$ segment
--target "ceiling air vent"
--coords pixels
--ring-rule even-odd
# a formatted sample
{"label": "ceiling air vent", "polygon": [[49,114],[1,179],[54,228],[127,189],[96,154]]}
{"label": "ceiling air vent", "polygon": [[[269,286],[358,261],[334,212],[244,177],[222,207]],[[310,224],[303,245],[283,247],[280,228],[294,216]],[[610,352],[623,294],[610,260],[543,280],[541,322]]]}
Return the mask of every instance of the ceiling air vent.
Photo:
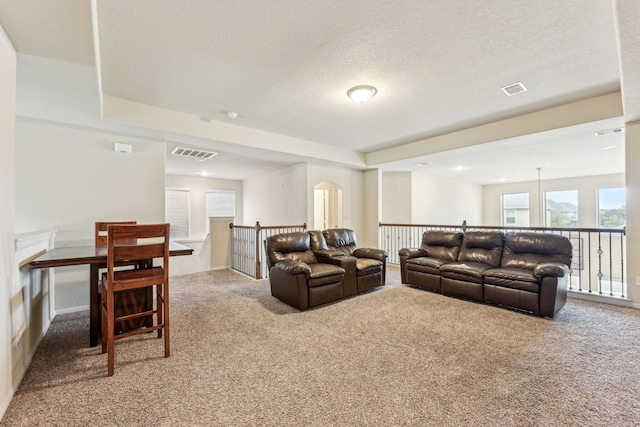
{"label": "ceiling air vent", "polygon": [[512,84],[505,86],[501,88],[504,93],[508,96],[510,96],[523,92],[527,90],[525,86],[524,86],[522,82],[517,82]]}
{"label": "ceiling air vent", "polygon": [[217,155],[219,153],[213,152],[193,149],[180,147],[175,147],[171,153],[171,154],[188,157],[198,160],[203,161],[207,160]]}

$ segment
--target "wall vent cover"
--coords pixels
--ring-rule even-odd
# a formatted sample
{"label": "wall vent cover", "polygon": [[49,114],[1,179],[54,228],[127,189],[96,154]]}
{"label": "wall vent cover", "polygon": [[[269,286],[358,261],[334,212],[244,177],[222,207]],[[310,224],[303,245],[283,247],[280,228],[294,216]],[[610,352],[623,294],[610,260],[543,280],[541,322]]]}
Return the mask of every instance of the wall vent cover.
{"label": "wall vent cover", "polygon": [[181,147],[175,147],[171,153],[171,154],[176,155],[193,158],[197,160],[204,161],[210,159],[219,153],[213,152],[193,149]]}
{"label": "wall vent cover", "polygon": [[510,96],[523,92],[527,90],[525,86],[524,86],[522,82],[517,82],[512,84],[505,86],[501,88],[504,93],[508,96]]}

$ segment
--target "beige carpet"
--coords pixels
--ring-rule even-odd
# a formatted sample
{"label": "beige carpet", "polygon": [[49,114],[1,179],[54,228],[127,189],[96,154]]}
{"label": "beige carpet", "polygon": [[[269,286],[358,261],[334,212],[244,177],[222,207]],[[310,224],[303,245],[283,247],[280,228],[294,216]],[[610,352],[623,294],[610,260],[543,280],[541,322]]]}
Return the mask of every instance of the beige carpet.
{"label": "beige carpet", "polygon": [[117,342],[115,376],[106,378],[106,356],[97,348],[88,348],[88,312],[58,316],[44,339],[23,382],[0,425],[128,425],[291,426],[603,426],[640,425],[640,311],[571,299],[554,321],[503,309],[446,297],[399,284],[399,273],[389,271],[389,287],[301,313],[270,297],[268,280],[254,281],[228,270],[175,277],[171,283],[172,356],[163,359],[162,342],[149,335]]}

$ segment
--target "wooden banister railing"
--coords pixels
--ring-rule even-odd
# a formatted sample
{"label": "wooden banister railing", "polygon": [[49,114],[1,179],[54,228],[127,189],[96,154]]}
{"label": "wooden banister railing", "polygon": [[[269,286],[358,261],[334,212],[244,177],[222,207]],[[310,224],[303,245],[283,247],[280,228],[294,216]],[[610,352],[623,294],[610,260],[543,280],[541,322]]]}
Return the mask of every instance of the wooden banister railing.
{"label": "wooden banister railing", "polygon": [[277,234],[300,231],[306,231],[306,223],[301,225],[285,225],[263,226],[257,221],[255,226],[246,226],[230,224],[232,232],[232,268],[238,271],[257,279],[268,277],[267,263],[263,259],[263,253],[262,248],[267,237]]}

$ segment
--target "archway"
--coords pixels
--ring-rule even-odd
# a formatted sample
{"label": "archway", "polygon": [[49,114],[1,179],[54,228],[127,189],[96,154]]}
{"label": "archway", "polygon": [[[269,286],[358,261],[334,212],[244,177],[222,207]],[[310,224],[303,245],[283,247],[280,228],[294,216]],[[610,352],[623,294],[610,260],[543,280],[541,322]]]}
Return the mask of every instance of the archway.
{"label": "archway", "polygon": [[321,230],[331,228],[341,228],[343,225],[343,191],[341,187],[335,183],[323,181],[314,186],[314,229]]}

